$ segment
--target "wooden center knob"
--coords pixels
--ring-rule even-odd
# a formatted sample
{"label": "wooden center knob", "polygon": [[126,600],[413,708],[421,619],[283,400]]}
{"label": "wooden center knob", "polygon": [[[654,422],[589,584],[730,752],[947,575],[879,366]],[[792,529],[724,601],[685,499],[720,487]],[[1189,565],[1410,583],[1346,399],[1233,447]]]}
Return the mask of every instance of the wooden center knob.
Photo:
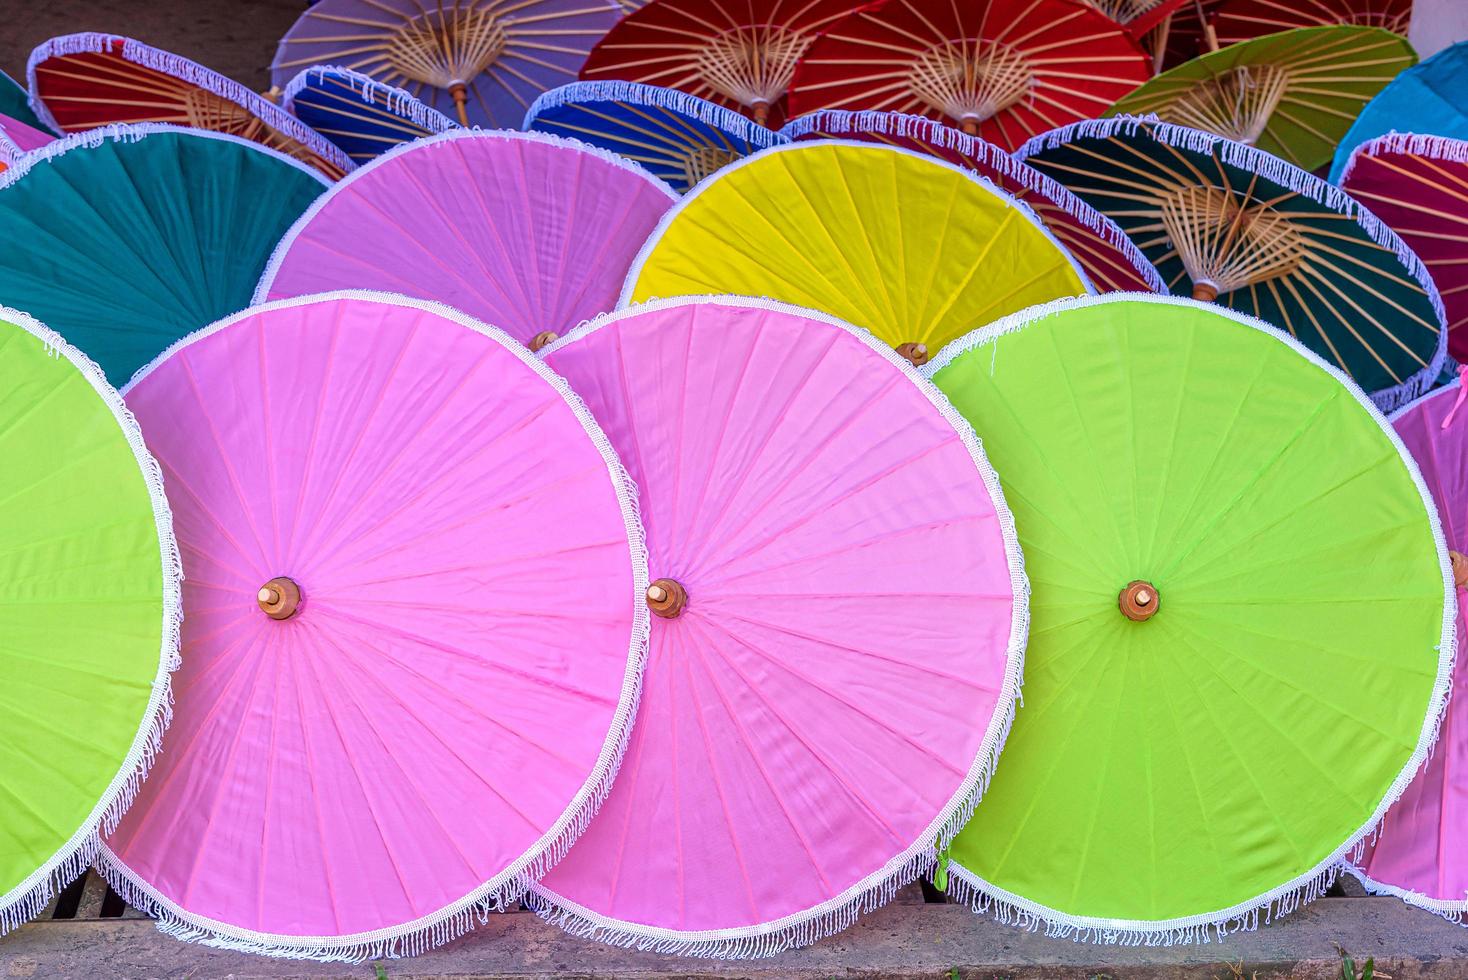
{"label": "wooden center knob", "polygon": [[1468,557],[1457,551],[1450,550],[1449,554],[1455,585],[1459,588],[1468,587]]}
{"label": "wooden center knob", "polygon": [[277,620],[288,619],[296,613],[300,605],[302,597],[301,591],[294,581],[286,577],[278,577],[270,580],[257,592],[257,601],[262,611],[271,618]]}
{"label": "wooden center knob", "polygon": [[1149,582],[1142,580],[1134,580],[1126,585],[1119,595],[1118,602],[1120,610],[1128,619],[1138,622],[1146,621],[1156,614],[1160,605],[1160,598],[1156,589]]}
{"label": "wooden center knob", "polygon": [[928,349],[925,344],[912,342],[899,345],[896,349],[899,354],[915,366],[920,366],[928,362],[930,356]]}
{"label": "wooden center knob", "polygon": [[688,595],[683,586],[675,580],[668,578],[660,578],[652,583],[646,591],[647,604],[654,615],[670,619],[678,617],[687,605]]}
{"label": "wooden center knob", "polygon": [[1192,294],[1192,299],[1208,302],[1212,302],[1216,300],[1219,294],[1219,289],[1217,285],[1207,281],[1202,281],[1194,283]]}
{"label": "wooden center knob", "polygon": [[542,331],[533,336],[529,342],[528,347],[533,352],[537,352],[559,339],[559,334],[552,331]]}

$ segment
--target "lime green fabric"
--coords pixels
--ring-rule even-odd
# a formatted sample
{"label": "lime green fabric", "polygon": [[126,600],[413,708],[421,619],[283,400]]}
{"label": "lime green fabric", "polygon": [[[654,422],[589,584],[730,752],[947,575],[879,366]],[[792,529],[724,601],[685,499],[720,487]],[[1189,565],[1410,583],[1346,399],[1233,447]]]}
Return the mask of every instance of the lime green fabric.
{"label": "lime green fabric", "polygon": [[[1445,593],[1438,537],[1418,486],[1389,435],[1349,389],[1274,334],[1238,321],[1220,309],[1183,300],[1098,300],[1073,305],[935,365],[934,380],[977,429],[1013,510],[1033,590],[1023,700],[993,785],[951,850],[956,865],[990,884],[1064,916],[1166,922],[1262,902],[1270,891],[1304,880],[1367,825],[1419,747],[1439,676]],[[1156,586],[1161,606],[1149,621],[1133,622],[1118,610],[1118,592],[1138,578]]]}
{"label": "lime green fabric", "polygon": [[0,239],[25,245],[0,251],[0,303],[33,314],[101,365],[111,383],[119,386],[176,340],[250,304],[254,288],[276,243],[326,185],[314,172],[244,141],[175,129],[116,139],[86,133],[64,140],[60,155],[8,173],[0,184]]}
{"label": "lime green fabric", "polygon": [[40,883],[39,878],[88,841],[75,836],[96,823],[106,802],[134,773],[138,760],[130,757],[142,731],[154,722],[148,711],[165,653],[165,559],[149,484],[127,434],[102,395],[72,361],[47,350],[42,340],[13,323],[0,320],[0,523],[0,578],[6,596],[0,604],[0,925],[8,909]]}

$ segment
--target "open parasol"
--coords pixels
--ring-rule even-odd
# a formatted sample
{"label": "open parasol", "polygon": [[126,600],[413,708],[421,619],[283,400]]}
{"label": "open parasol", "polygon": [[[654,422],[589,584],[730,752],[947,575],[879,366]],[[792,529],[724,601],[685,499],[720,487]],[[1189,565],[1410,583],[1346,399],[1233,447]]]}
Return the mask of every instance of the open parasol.
{"label": "open parasol", "polygon": [[868,329],[918,364],[951,339],[1014,310],[1057,297],[1088,292],[1091,288],[1080,268],[1027,208],[970,171],[914,151],[865,143],[830,140],[770,148],[731,165],[687,195],[662,220],[628,273],[620,304],[667,296],[720,293],[764,296],[821,310]]}
{"label": "open parasol", "polygon": [[0,114],[19,121],[35,129],[44,129],[45,125],[36,114],[29,103],[29,95],[25,88],[4,72],[0,70]]}
{"label": "open parasol", "polygon": [[672,89],[632,82],[597,82],[576,82],[543,94],[527,113],[523,128],[577,139],[616,152],[646,167],[681,193],[719,169],[755,151],[787,142],[787,138],[724,106]]}
{"label": "open parasol", "polygon": [[404,90],[383,84],[350,69],[331,67],[313,67],[303,71],[288,83],[281,96],[281,106],[340,148],[355,164],[365,163],[397,145],[445,131],[457,126],[452,120],[421,102]]}
{"label": "open parasol", "polygon": [[1438,291],[1422,262],[1396,234],[1338,188],[1257,149],[1196,130],[1126,117],[1077,124],[1037,138],[1018,153],[1025,161],[1062,182],[1121,226],[1153,261],[1175,293],[1211,300],[1277,325],[1352,377],[1387,410],[1415,397],[1434,383],[1445,361],[1446,322]]}
{"label": "open parasol", "polygon": [[1107,114],[1156,114],[1162,121],[1208,131],[1264,150],[1308,171],[1328,164],[1337,144],[1361,108],[1396,75],[1416,62],[1416,55],[1403,37],[1377,28],[1338,26],[1297,29],[1243,42],[1197,58],[1154,78],[1117,102]]}
{"label": "open parasol", "polygon": [[[1409,903],[1460,922],[1468,911],[1468,861],[1460,831],[1468,819],[1468,774],[1465,770],[1464,703],[1462,698],[1451,700],[1442,721],[1438,746],[1396,804],[1386,813],[1381,830],[1352,869],[1374,893],[1397,895]],[[1468,681],[1468,663],[1463,660],[1462,645],[1468,631],[1461,602],[1468,579],[1468,529],[1462,516],[1468,500],[1468,417],[1463,410],[1462,368],[1458,379],[1403,408],[1391,418],[1396,431],[1418,465],[1435,501],[1450,554],[1460,604],[1458,618],[1459,655],[1452,681],[1460,692]]]}
{"label": "open parasol", "polygon": [[1224,46],[1293,28],[1342,24],[1381,28],[1406,38],[1411,17],[1413,0],[1225,0],[1214,17],[1213,24],[1219,44]]}
{"label": "open parasol", "polygon": [[700,955],[758,956],[809,943],[845,927],[932,863],[934,850],[960,824],[987,782],[1013,712],[1025,639],[1025,580],[1006,506],[977,440],[936,391],[868,333],[817,314],[761,300],[721,297],[650,303],[591,322],[545,352],[548,362],[585,397],[640,488],[648,529],[652,629],[643,699],[623,770],[595,824],[534,893],[543,914],[563,927],[604,941]]}
{"label": "open parasol", "polygon": [[1455,604],[1448,558],[1426,486],[1392,429],[1350,381],[1280,332],[1241,314],[1185,299],[1117,295],[1065,301],[1014,315],[940,351],[928,373],[978,429],[1013,504],[1033,590],[1024,707],[985,802],[952,844],[952,879],[957,897],[1008,921],[1087,941],[1158,944],[1209,940],[1288,912],[1325,891],[1344,856],[1370,833],[1428,755],[1446,699],[1455,643]]}
{"label": "open parasol", "polygon": [[467,126],[516,127],[533,100],[544,91],[575,79],[590,49],[620,18],[622,10],[614,0],[320,0],[305,11],[280,41],[271,67],[273,84],[282,87],[302,69],[318,65],[338,65],[359,71],[389,85],[403,88],[433,109]]}
{"label": "open parasol", "polygon": [[663,183],[635,164],[609,152],[546,134],[459,130],[400,147],[366,165],[318,199],[284,237],[257,287],[256,301],[349,287],[384,288],[448,303],[502,329],[533,348],[614,305],[626,271],[646,237],[677,196]]}
{"label": "open parasol", "polygon": [[632,486],[598,427],[579,400],[519,343],[446,307],[383,294],[335,293],[250,309],[186,338],[137,377],[126,392],[173,492],[180,543],[190,567],[175,721],[152,778],[102,849],[102,869],[115,890],[178,937],[274,955],[345,960],[408,954],[448,941],[508,902],[561,857],[593,815],[616,773],[632,718],[648,630],[646,565]]}
{"label": "open parasol", "polygon": [[0,175],[0,236],[26,246],[0,251],[0,295],[42,317],[99,363],[116,386],[179,338],[245,306],[276,242],[305,207],[322,191],[326,182],[316,171],[261,145],[216,133],[161,125],[111,127],[65,137],[31,154]]}
{"label": "open parasol", "polygon": [[963,5],[948,0],[890,0],[855,10],[809,47],[791,86],[790,109],[793,116],[825,108],[893,111],[930,116],[1010,150],[1036,133],[1098,114],[1151,75],[1150,60],[1136,42],[1109,17],[1071,0],[985,0]]}
{"label": "open parasol", "polygon": [[1358,146],[1342,177],[1341,186],[1392,228],[1423,261],[1442,295],[1448,327],[1448,353],[1458,361],[1468,361],[1468,307],[1468,141],[1407,134],[1392,134]]}
{"label": "open parasol", "polygon": [[838,0],[652,0],[626,17],[592,50],[580,75],[585,80],[633,81],[673,88],[746,114],[759,124],[775,128],[786,118],[785,97],[797,64],[815,36],[852,10],[852,3]]}
{"label": "open parasol", "polygon": [[1468,99],[1463,95],[1468,89],[1468,40],[1444,49],[1421,63],[1400,73],[1364,107],[1336,148],[1329,179],[1338,184],[1355,147],[1393,131],[1415,133],[1468,140]]}
{"label": "open parasol", "polygon": [[95,33],[79,33],[52,38],[31,51],[27,69],[33,104],[45,123],[58,132],[76,132],[116,123],[169,123],[213,131],[252,140],[311,165],[333,180],[353,168],[352,162],[331,143],[279,107],[236,82],[187,59],[125,37]]}
{"label": "open parasol", "polygon": [[5,799],[0,827],[0,935],[42,912],[55,892],[85,870],[97,852],[97,830],[113,826],[132,800],[155,757],[170,714],[169,674],[178,664],[181,567],[157,463],[147,452],[135,421],[94,363],[28,315],[0,307],[0,449],[8,464],[0,468],[0,496],[6,501],[0,521],[0,576],[7,585],[0,621],[5,640],[0,656],[0,798]]}
{"label": "open parasol", "polygon": [[1099,11],[1125,29],[1129,35],[1138,41],[1151,57],[1154,69],[1160,69],[1165,59],[1174,20],[1180,12],[1191,6],[1194,0],[1081,0],[1087,5]]}
{"label": "open parasol", "polygon": [[1044,225],[1070,253],[1100,291],[1167,291],[1159,273],[1119,227],[1057,182],[990,143],[925,117],[886,112],[823,110],[793,119],[781,132],[794,139],[843,139],[887,144],[926,153],[975,172],[1032,209]]}

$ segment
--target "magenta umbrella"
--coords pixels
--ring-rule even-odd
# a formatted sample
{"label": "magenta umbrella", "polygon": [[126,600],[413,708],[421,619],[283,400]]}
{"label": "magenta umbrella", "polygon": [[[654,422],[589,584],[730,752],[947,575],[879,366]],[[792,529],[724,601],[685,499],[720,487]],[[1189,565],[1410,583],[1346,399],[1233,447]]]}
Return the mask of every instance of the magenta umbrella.
{"label": "magenta umbrella", "polygon": [[547,338],[615,306],[627,269],[660,218],[678,198],[666,184],[626,158],[570,140],[538,133],[453,131],[396,148],[355,171],[319,198],[288,232],[267,267],[255,295],[256,302],[339,288],[380,288],[447,303],[504,330],[522,342],[538,348]]}
{"label": "magenta umbrella", "polygon": [[1014,709],[1028,620],[1023,566],[1003,494],[972,430],[902,357],[867,332],[817,313],[762,300],[722,297],[647,302],[584,325],[544,353],[598,417],[638,485],[648,530],[653,626],[643,699],[623,770],[598,820],[535,894],[542,915],[574,932],[613,943],[702,955],[765,956],[842,929],[934,863],[934,849],[961,827],[989,778]]}
{"label": "magenta umbrella", "polygon": [[21,121],[4,115],[0,115],[0,171],[26,153],[44,146],[54,141],[55,137],[32,127]]}
{"label": "magenta umbrella", "polygon": [[445,307],[386,294],[341,292],[253,308],[185,338],[136,376],[125,395],[164,471],[187,573],[183,638],[173,728],[146,787],[103,848],[102,868],[116,891],[178,937],[274,955],[340,960],[408,954],[452,939],[491,908],[503,908],[561,857],[595,812],[617,770],[632,717],[648,630],[645,561],[633,489],[600,429],[567,385],[511,338]]}
{"label": "magenta umbrella", "polygon": [[1457,380],[1405,406],[1392,416],[1392,425],[1417,464],[1437,507],[1459,594],[1457,632],[1460,643],[1452,682],[1459,695],[1448,702],[1435,750],[1398,801],[1387,812],[1378,835],[1353,870],[1373,892],[1400,896],[1407,902],[1460,922],[1468,911],[1468,844],[1462,832],[1468,825],[1468,707],[1461,693],[1468,687],[1468,664],[1464,660],[1462,642],[1468,632],[1464,589],[1468,582],[1468,522],[1463,518],[1468,506],[1468,388],[1463,387],[1468,368],[1460,368]]}

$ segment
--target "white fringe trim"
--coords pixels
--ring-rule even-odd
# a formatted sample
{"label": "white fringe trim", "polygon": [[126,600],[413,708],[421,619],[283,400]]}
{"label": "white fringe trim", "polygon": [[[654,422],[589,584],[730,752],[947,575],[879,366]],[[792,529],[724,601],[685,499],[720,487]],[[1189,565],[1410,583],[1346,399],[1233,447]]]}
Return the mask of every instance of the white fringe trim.
{"label": "white fringe trim", "polygon": [[36,77],[36,67],[45,60],[83,53],[117,53],[125,60],[171,76],[241,106],[269,126],[296,141],[321,158],[344,172],[352,171],[357,165],[337,147],[278,106],[238,83],[193,61],[123,36],[92,32],[83,32],[53,38],[36,47],[28,58],[27,75],[31,106],[41,120],[58,132],[62,129],[41,97]]}
{"label": "white fringe trim", "polygon": [[1390,411],[1430,389],[1442,371],[1446,361],[1447,317],[1437,286],[1421,259],[1392,229],[1341,188],[1260,149],[1207,132],[1160,121],[1155,115],[1135,116],[1121,115],[1104,119],[1085,120],[1036,135],[1013,153],[1020,161],[1086,139],[1104,140],[1116,137],[1135,139],[1145,136],[1171,147],[1206,156],[1216,154],[1224,164],[1251,172],[1327,208],[1352,218],[1374,243],[1391,252],[1426,293],[1439,325],[1438,347],[1429,364],[1402,384],[1373,392],[1372,398],[1383,411]]}
{"label": "white fringe trim", "polygon": [[1442,900],[1432,898],[1422,893],[1382,883],[1370,877],[1361,869],[1352,863],[1343,869],[1357,879],[1368,892],[1374,895],[1395,897],[1409,905],[1430,912],[1458,925],[1464,925],[1468,917],[1468,896],[1458,900]]}
{"label": "white fringe trim", "polygon": [[975,911],[992,913],[999,922],[1035,929],[1044,924],[1047,935],[1094,943],[1149,946],[1208,941],[1238,930],[1251,930],[1289,913],[1323,894],[1352,855],[1359,855],[1391,806],[1401,797],[1433,750],[1450,696],[1456,649],[1456,588],[1437,506],[1414,458],[1374,401],[1349,377],[1293,337],[1248,314],[1183,297],[1142,293],[1112,293],[1099,296],[1068,298],[1033,307],[1001,319],[945,346],[921,371],[930,379],[960,356],[1067,310],[1111,303],[1136,302],[1205,309],[1274,338],[1335,379],[1363,407],[1392,444],[1413,481],[1428,516],[1437,549],[1444,596],[1442,628],[1437,646],[1438,670],[1416,747],[1367,822],[1312,869],[1251,901],[1211,913],[1158,921],[1106,919],[1073,915],[1032,902],[992,884],[953,861],[949,871],[960,883],[954,893],[967,900]]}
{"label": "white fringe trim", "polygon": [[177,351],[259,313],[353,299],[415,310],[445,318],[497,343],[524,364],[563,400],[603,459],[622,511],[632,577],[632,628],[619,701],[596,764],[559,819],[515,861],[479,888],[435,913],[398,926],[346,936],[295,936],[255,932],[186,911],[141,878],[103,843],[97,866],[112,887],[131,905],[158,919],[161,931],[192,942],[272,956],[340,962],[413,955],[452,940],[485,920],[490,911],[504,910],[558,863],[587,827],[606,798],[623,759],[635,719],[650,636],[650,614],[644,597],[649,581],[647,554],[636,486],[590,411],[568,383],[523,345],[501,330],[440,303],[369,290],[340,290],[273,302],[249,308],[182,338],[134,375],[123,390],[130,391]]}
{"label": "white fringe trim", "polygon": [[961,786],[913,844],[840,894],[812,908],[767,923],[712,931],[683,931],[649,926],[602,916],[537,883],[525,899],[542,918],[575,935],[618,946],[701,957],[763,957],[810,944],[851,926],[860,916],[887,903],[897,891],[934,867],[939,853],[968,821],[991,782],[1020,701],[1030,620],[1029,601],[1030,589],[1015,525],[999,479],[984,452],[979,436],[943,393],[896,351],[867,331],[825,313],[768,299],[720,295],[652,300],[605,314],[582,324],[538,353],[544,359],[612,324],[650,312],[704,305],[771,311],[798,316],[836,328],[853,337],[903,374],[959,435],[985,485],[1001,529],[1013,598],[1013,608],[1003,681],[985,736]]}
{"label": "white fringe trim", "polygon": [[758,149],[790,141],[783,134],[756,123],[745,115],[717,104],[672,88],[627,81],[581,81],[567,84],[548,91],[539,96],[527,111],[522,128],[530,131],[541,113],[557,108],[582,105],[594,102],[618,102],[652,107],[682,115],[723,132]]}
{"label": "white fringe trim", "polygon": [[0,175],[0,191],[10,186],[39,164],[52,162],[73,150],[94,148],[109,142],[134,143],[152,135],[169,133],[193,139],[207,139],[236,144],[250,151],[268,155],[310,177],[324,188],[332,185],[331,181],[313,167],[263,144],[225,133],[159,123],[138,123],[134,124],[112,124],[60,137],[45,146],[26,153]]}
{"label": "white fringe trim", "polygon": [[281,98],[281,107],[295,116],[295,100],[306,89],[319,90],[328,79],[338,82],[359,96],[364,103],[375,106],[434,134],[460,128],[457,122],[427,105],[405,90],[376,80],[360,72],[340,66],[315,66],[302,70],[286,85]]}
{"label": "white fringe trim", "polygon": [[1069,214],[1122,255],[1155,292],[1168,293],[1167,284],[1155,267],[1117,224],[1052,178],[988,142],[927,117],[887,111],[818,110],[791,121],[780,131],[792,140],[826,131],[840,136],[854,132],[872,132],[920,141],[976,160],[1051,202]]}
{"label": "white fringe trim", "polygon": [[725,166],[705,178],[686,192],[662,218],[652,231],[629,268],[617,305],[617,311],[631,306],[637,282],[648,259],[668,229],[687,208],[716,181],[724,180],[737,171],[778,153],[809,153],[823,147],[849,147],[868,152],[898,154],[915,158],[959,174],[1015,209],[1063,255],[1079,279],[1086,294],[1095,294],[1097,289],[1086,271],[1069,251],[1027,205],[996,186],[993,182],[971,170],[934,156],[898,146],[854,140],[827,139],[819,141],[793,142],[775,145],[748,155]]}
{"label": "white fringe trim", "polygon": [[[295,240],[337,196],[379,167],[388,165],[404,155],[431,151],[457,140],[489,141],[494,140],[537,142],[590,156],[640,177],[671,203],[679,200],[679,195],[665,182],[639,164],[611,151],[574,139],[534,131],[488,130],[455,128],[436,135],[398,145],[359,167],[320,195],[288,230],[274,250],[257,285],[252,302],[257,305],[266,302],[273,283]],[[466,220],[494,220],[494,215],[472,216],[466,212]]]}
{"label": "white fringe trim", "polygon": [[1343,188],[1347,184],[1358,159],[1365,156],[1371,157],[1400,154],[1460,164],[1468,164],[1468,140],[1457,139],[1427,134],[1391,131],[1387,134],[1362,143],[1354,149],[1339,179],[1339,183]]}
{"label": "white fringe trim", "polygon": [[95,858],[99,846],[98,833],[111,833],[135,797],[161,747],[162,736],[172,719],[171,673],[179,667],[183,569],[160,466],[148,450],[136,420],[117,391],[107,381],[101,368],[56,333],[25,313],[0,306],[0,320],[16,325],[40,341],[52,356],[64,357],[88,382],[110,410],[134,455],[151,501],[161,557],[162,607],[159,665],[151,684],[152,690],[137,733],[117,773],[84,822],[60,849],[25,879],[0,898],[0,936],[40,914],[59,890],[83,872]]}

